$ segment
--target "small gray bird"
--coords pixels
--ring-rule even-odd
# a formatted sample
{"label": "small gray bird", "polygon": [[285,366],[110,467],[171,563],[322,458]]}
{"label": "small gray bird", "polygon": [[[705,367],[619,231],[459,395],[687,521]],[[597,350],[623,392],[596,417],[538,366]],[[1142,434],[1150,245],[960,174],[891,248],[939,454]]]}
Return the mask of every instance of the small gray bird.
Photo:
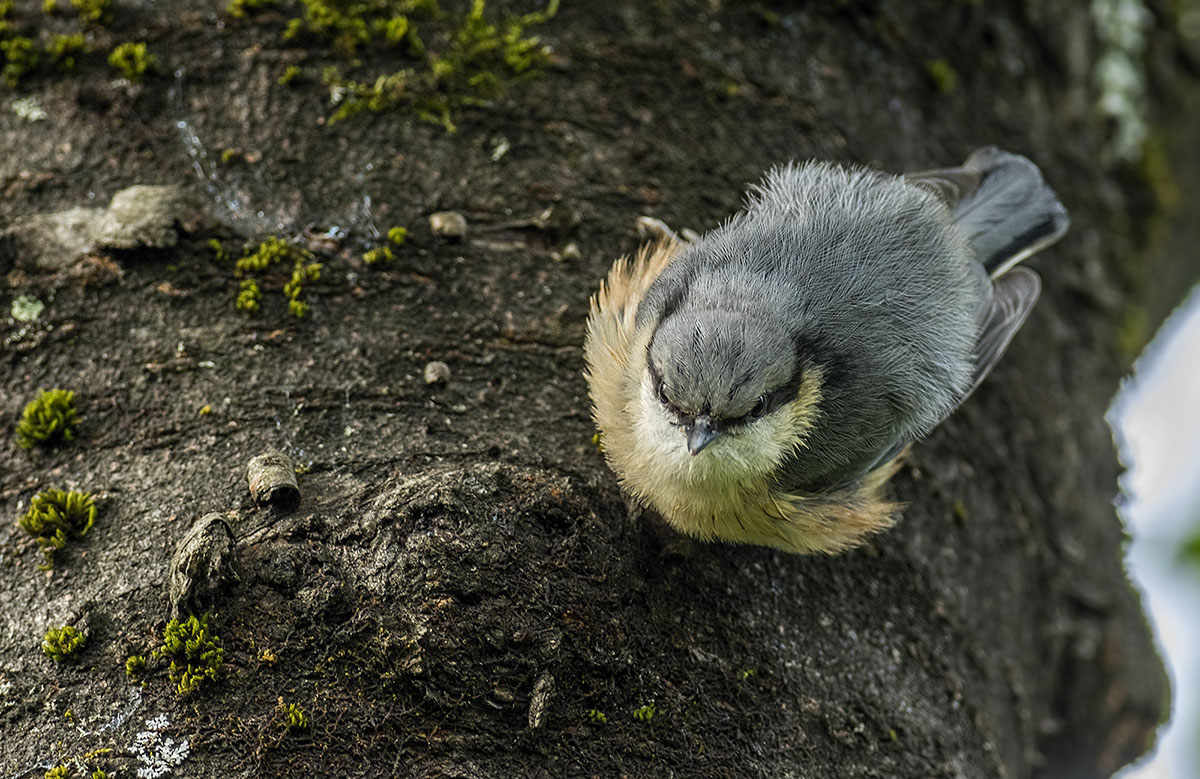
{"label": "small gray bird", "polygon": [[977,150],[958,168],[897,175],[818,162],[779,166],[750,192],[745,210],[692,244],[667,240],[617,261],[592,302],[585,351],[593,412],[607,460],[626,490],[682,532],[699,537],[762,545],[799,553],[844,551],[893,523],[897,507],[880,496],[909,444],[927,434],[961,404],[995,364],[1032,308],[1041,290],[1037,274],[1016,264],[1060,238],[1068,228],[1068,213],[1027,158],[989,147]]}

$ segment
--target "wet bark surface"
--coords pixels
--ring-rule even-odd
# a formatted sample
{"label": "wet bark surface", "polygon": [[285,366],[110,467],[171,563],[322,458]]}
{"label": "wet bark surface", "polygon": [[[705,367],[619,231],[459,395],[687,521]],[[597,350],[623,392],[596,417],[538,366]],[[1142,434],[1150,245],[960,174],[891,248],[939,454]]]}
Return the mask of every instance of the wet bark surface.
{"label": "wet bark surface", "polygon": [[[329,92],[314,79],[277,83],[289,63],[315,72],[329,55],[281,40],[283,9],[234,23],[217,4],[119,5],[105,37],[146,39],[161,65],[140,87],[116,82],[100,68],[23,85],[48,112],[38,123],[0,112],[0,220],[104,204],[135,183],[182,187],[188,202],[175,247],[93,251],[51,270],[33,265],[17,240],[0,241],[8,298],[33,293],[48,305],[36,322],[3,325],[0,429],[10,432],[38,388],[73,388],[83,421],[70,446],[31,453],[0,445],[0,772],[34,776],[59,763],[128,776],[187,741],[176,775],[1003,777],[1103,777],[1145,750],[1166,698],[1162,669],[1121,561],[1124,532],[1111,504],[1119,470],[1103,414],[1129,359],[1119,351],[1126,312],[1142,308],[1160,211],[1147,178],[1098,166],[1105,129],[1093,113],[1090,73],[1097,51],[1085,5],[1046,3],[999,9],[963,4],[851,4],[832,9],[622,1],[571,4],[537,31],[555,52],[548,68],[492,104],[464,111],[453,134],[398,110],[329,124]],[[648,213],[677,228],[709,229],[738,208],[745,185],[787,158],[833,158],[901,171],[952,164],[987,142],[1027,154],[1041,165],[1072,213],[1073,231],[1033,262],[1046,283],[1043,298],[1000,366],[968,403],[914,452],[891,489],[907,506],[901,523],[862,549],[833,559],[692,542],[627,506],[592,439],[580,344],[590,296],[614,258],[638,247],[634,218]],[[182,699],[154,660],[140,687],[125,676],[126,657],[153,654],[170,614],[171,556],[198,519],[217,512],[233,535],[222,578],[203,596],[226,659],[217,681]],[[251,319],[235,310],[232,262],[214,259],[211,238],[233,247],[271,233],[311,246],[324,266],[305,319],[287,316],[282,266],[263,275],[263,311]],[[14,524],[36,492],[50,486],[96,492],[102,509],[94,528],[40,573],[38,546]],[[281,450],[299,466],[300,507],[290,511],[253,503],[245,466],[269,448]],[[89,638],[77,662],[53,663],[38,650],[47,628],[82,624]],[[392,265],[367,267],[360,257],[393,224],[410,230]],[[469,230],[459,241],[432,232],[427,217],[442,209],[462,212]],[[940,93],[925,64],[942,58],[958,71],[955,89]],[[1162,53],[1160,102],[1188,62]],[[283,727],[280,702],[302,706],[308,728]],[[426,385],[422,373],[431,359],[449,365],[449,381]],[[1188,118],[1163,108],[1165,148]]]}

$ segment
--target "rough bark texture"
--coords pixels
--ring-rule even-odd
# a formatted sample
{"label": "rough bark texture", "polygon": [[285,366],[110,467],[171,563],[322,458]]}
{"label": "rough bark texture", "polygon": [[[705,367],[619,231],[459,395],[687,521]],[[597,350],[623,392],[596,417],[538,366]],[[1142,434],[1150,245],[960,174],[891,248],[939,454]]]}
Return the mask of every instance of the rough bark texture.
{"label": "rough bark texture", "polygon": [[[163,66],[140,87],[115,86],[101,70],[26,84],[50,116],[37,124],[0,113],[0,219],[102,204],[130,184],[181,185],[203,206],[173,249],[111,251],[53,272],[30,269],[14,241],[0,244],[10,294],[34,293],[49,305],[35,324],[4,324],[0,414],[0,776],[35,775],[59,763],[131,776],[169,738],[190,748],[177,776],[1104,777],[1146,749],[1167,696],[1161,666],[1122,566],[1123,529],[1111,506],[1119,470],[1103,414],[1128,363],[1126,323],[1162,317],[1150,278],[1193,279],[1196,267],[1161,273],[1148,259],[1169,233],[1162,200],[1170,182],[1138,168],[1108,174],[1096,163],[1106,129],[1093,113],[1096,46],[1086,3],[850,3],[827,9],[729,3],[566,2],[540,33],[555,51],[553,66],[491,106],[466,111],[454,135],[398,111],[325,126],[327,91],[317,83],[277,84],[288,62],[319,70],[320,56],[281,41],[282,10],[233,24],[215,3],[119,4],[106,41],[145,38]],[[997,370],[972,399],[915,452],[893,487],[908,508],[899,526],[856,553],[829,559],[688,542],[628,510],[591,437],[580,349],[589,296],[615,256],[635,250],[634,217],[651,213],[675,227],[709,228],[738,207],[743,187],[773,163],[807,156],[861,162],[899,171],[953,163],[987,142],[1030,155],[1060,191],[1074,219],[1067,239],[1032,262],[1047,283],[1043,299]],[[182,700],[153,661],[142,689],[126,679],[124,659],[161,645],[172,554],[195,520],[217,511],[233,532],[227,583],[207,600],[227,658],[219,680]],[[231,265],[214,261],[207,241],[335,228],[349,235],[328,257],[310,317],[289,319],[276,292],[252,320],[234,311]],[[89,535],[58,553],[52,573],[14,520],[44,487],[87,489],[103,497],[100,517]],[[1154,149],[1172,154],[1196,115],[1172,107],[1191,68],[1163,12],[1154,31]],[[84,422],[71,446],[27,455],[9,437],[25,402],[50,386],[75,389]],[[297,511],[254,506],[244,481],[247,462],[274,447],[303,465]],[[47,628],[69,622],[88,628],[80,661],[55,665],[37,649]],[[376,228],[410,227],[394,266],[368,268],[358,258]],[[431,233],[426,217],[443,208],[464,212],[472,227],[459,243]],[[956,87],[940,93],[925,63],[942,58],[958,72]],[[300,704],[310,727],[284,729],[279,702]],[[452,368],[448,383],[426,385],[421,368],[436,358]],[[1200,180],[1195,154],[1170,159],[1177,180]]]}

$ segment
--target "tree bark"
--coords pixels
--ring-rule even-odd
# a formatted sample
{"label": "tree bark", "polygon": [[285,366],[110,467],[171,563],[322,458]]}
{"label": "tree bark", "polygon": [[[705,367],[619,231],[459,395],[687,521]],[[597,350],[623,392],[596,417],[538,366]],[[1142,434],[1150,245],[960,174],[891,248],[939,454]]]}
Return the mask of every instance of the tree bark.
{"label": "tree bark", "polygon": [[[75,389],[83,421],[71,445],[30,453],[0,445],[0,677],[0,767],[4,776],[34,775],[59,764],[131,776],[156,758],[181,776],[1105,777],[1146,750],[1165,707],[1166,679],[1122,562],[1124,531],[1111,505],[1119,470],[1103,414],[1136,347],[1166,311],[1156,278],[1195,279],[1184,253],[1170,255],[1172,183],[1200,180],[1200,160],[1182,153],[1196,129],[1194,61],[1161,7],[1152,30],[1148,162],[1107,167],[1098,163],[1109,129],[1094,110],[1098,44],[1086,4],[849,3],[830,6],[568,1],[538,32],[554,52],[549,68],[488,106],[465,109],[453,135],[402,110],[326,123],[328,90],[314,77],[278,84],[285,66],[329,57],[280,38],[288,6],[240,21],[187,2],[118,7],[97,45],[144,37],[161,64],[142,86],[115,85],[100,67],[21,85],[49,114],[42,122],[0,117],[2,220],[102,204],[130,184],[183,187],[192,200],[175,247],[101,250],[53,271],[31,262],[18,231],[0,246],[11,295],[34,294],[48,305],[37,322],[4,324],[0,427],[9,432],[39,388]],[[1074,223],[1065,240],[1031,261],[1046,283],[1042,300],[998,368],[967,404],[915,451],[891,488],[906,505],[903,521],[859,551],[830,559],[689,542],[627,505],[592,441],[581,348],[589,297],[615,257],[636,250],[635,217],[648,213],[677,228],[709,229],[737,209],[745,186],[772,164],[815,156],[905,171],[953,164],[984,143],[1030,155],[1063,197]],[[262,311],[248,319],[232,307],[239,280],[208,246],[274,234],[308,243],[324,266],[305,319],[288,318],[280,289],[291,268],[264,273]],[[225,652],[218,679],[180,698],[155,652],[172,605],[200,601]],[[102,510],[93,530],[58,553],[52,573],[37,572],[37,545],[14,524],[34,493],[49,486],[97,492]],[[300,467],[298,509],[251,501],[244,469],[267,449],[280,449]],[[78,662],[53,663],[38,650],[46,629],[80,624],[89,636]],[[394,224],[410,231],[391,266],[367,266],[360,258]],[[222,553],[180,544],[196,521],[216,511]],[[430,230],[428,215],[445,209],[466,215],[467,235],[458,241]],[[197,592],[166,591],[179,566],[205,574]],[[123,665],[132,654],[150,658],[143,686],[129,681]],[[450,366],[448,381],[425,384],[422,368],[433,359]],[[286,726],[286,703],[306,712],[307,727]]]}

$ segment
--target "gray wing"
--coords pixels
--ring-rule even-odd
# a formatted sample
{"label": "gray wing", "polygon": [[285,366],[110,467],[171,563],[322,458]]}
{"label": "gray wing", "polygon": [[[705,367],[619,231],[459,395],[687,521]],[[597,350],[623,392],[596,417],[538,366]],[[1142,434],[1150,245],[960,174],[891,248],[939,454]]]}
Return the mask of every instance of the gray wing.
{"label": "gray wing", "polygon": [[[979,339],[973,357],[974,372],[972,386],[963,396],[958,405],[966,401],[997,363],[1032,309],[1040,293],[1041,281],[1036,273],[1022,266],[1010,270],[994,281],[992,297],[983,317]],[[856,482],[867,474],[898,456],[913,441],[905,437],[883,450],[874,460],[848,474],[829,489],[837,489]]]}
{"label": "gray wing", "polygon": [[964,396],[963,401],[975,390],[996,364],[1031,311],[1040,294],[1041,286],[1040,277],[1033,271],[1024,267],[1014,267],[993,281],[992,298],[982,320],[979,337],[973,357],[974,377],[972,386]]}

